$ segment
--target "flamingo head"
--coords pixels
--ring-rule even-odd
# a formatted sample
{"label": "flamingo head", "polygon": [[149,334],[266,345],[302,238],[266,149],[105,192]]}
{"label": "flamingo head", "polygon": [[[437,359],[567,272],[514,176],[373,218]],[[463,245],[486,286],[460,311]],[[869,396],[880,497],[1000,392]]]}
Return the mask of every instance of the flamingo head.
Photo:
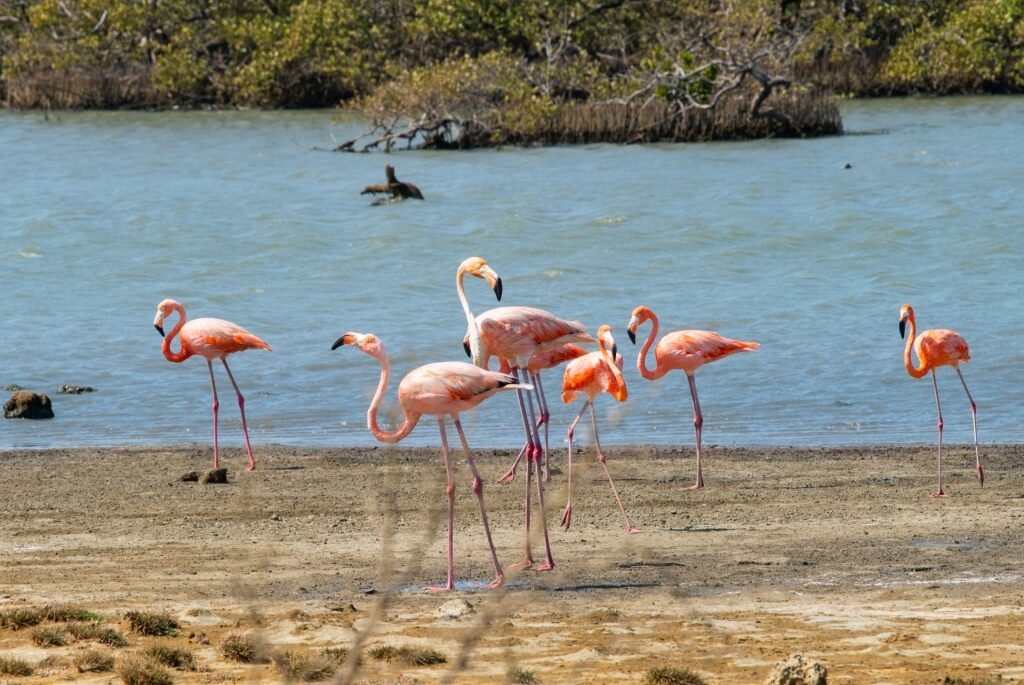
{"label": "flamingo head", "polygon": [[612,328],[608,325],[601,325],[598,330],[597,335],[598,340],[603,343],[604,348],[609,351],[613,360],[617,357],[617,346],[612,335]]}
{"label": "flamingo head", "polygon": [[652,311],[647,306],[638,306],[633,311],[626,328],[628,336],[632,344],[636,344],[636,330],[640,324],[650,319],[653,315]]}
{"label": "flamingo head", "polygon": [[161,336],[165,338],[165,333],[163,327],[164,320],[176,309],[182,309],[181,304],[172,299],[165,299],[158,304],[157,313],[153,323],[154,326]]}
{"label": "flamingo head", "polygon": [[901,338],[905,337],[906,322],[914,317],[914,313],[912,307],[908,304],[906,304],[901,307],[900,312],[899,327]]}
{"label": "flamingo head", "polygon": [[347,332],[337,339],[332,346],[332,351],[344,345],[352,345],[372,356],[379,356],[383,351],[383,345],[379,338],[373,334],[364,334],[352,332]]}
{"label": "flamingo head", "polygon": [[470,257],[462,262],[459,268],[458,272],[460,276],[464,273],[486,280],[493,290],[499,302],[502,296],[502,281],[498,275],[486,262],[483,258],[477,257]]}

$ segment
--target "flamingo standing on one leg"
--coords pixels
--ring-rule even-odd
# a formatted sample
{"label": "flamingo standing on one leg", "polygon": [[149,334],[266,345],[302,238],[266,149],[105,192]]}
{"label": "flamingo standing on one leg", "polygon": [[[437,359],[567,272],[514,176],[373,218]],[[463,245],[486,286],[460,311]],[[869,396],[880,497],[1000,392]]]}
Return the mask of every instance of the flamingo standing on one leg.
{"label": "flamingo standing on one leg", "polygon": [[[489,310],[478,316],[473,315],[463,288],[464,274],[487,280],[500,293],[500,278],[480,257],[470,257],[459,266],[456,281],[458,295],[467,319],[473,363],[482,367],[491,355],[507,362],[514,377],[518,380],[520,368],[526,376],[530,356],[544,352],[575,342],[594,342],[581,323],[563,320],[543,310],[527,307],[502,307]],[[514,568],[530,568],[534,564],[529,539],[531,498],[530,493],[532,474],[536,470],[538,503],[540,507],[546,562],[534,570],[542,571],[554,568],[544,511],[543,486],[541,463],[542,449],[530,394],[520,389],[517,394],[526,441],[528,466],[525,509],[526,553],[523,561],[515,563]]]}
{"label": "flamingo standing on one leg", "polygon": [[341,336],[332,346],[332,351],[343,345],[354,345],[379,361],[381,368],[380,380],[367,413],[368,427],[375,438],[385,443],[396,443],[408,436],[424,414],[437,415],[447,476],[448,517],[447,586],[430,588],[432,590],[454,590],[454,571],[453,542],[455,486],[444,421],[445,415],[450,416],[459,434],[465,457],[472,473],[472,488],[477,497],[496,575],[489,587],[497,587],[504,579],[493,543],[483,499],[483,482],[479,475],[459,419],[459,413],[473,408],[499,391],[524,388],[510,375],[490,371],[462,362],[447,362],[427,364],[411,371],[400,381],[398,397],[403,413],[402,423],[394,432],[386,432],[380,428],[377,421],[377,411],[388,385],[390,376],[390,363],[382,343],[375,335],[348,332]]}
{"label": "flamingo standing on one leg", "polygon": [[[971,357],[966,340],[955,331],[946,329],[926,330],[916,337],[916,322],[914,312],[911,306],[906,304],[901,307],[899,325],[900,335],[904,338],[906,325],[909,320],[910,328],[906,341],[904,353],[904,364],[908,374],[914,378],[921,378],[930,371],[932,375],[938,418],[938,450],[937,461],[938,483],[937,490],[932,497],[945,497],[942,485],[942,437],[943,423],[935,373],[935,367],[950,365],[956,370],[970,402],[976,458],[976,472],[982,487],[984,482],[984,475],[981,463],[977,436],[976,405],[968,389],[959,367],[960,362],[969,362]],[[919,360],[919,365],[915,367],[912,361],[911,352],[912,347]]]}
{"label": "flamingo standing on one leg", "polygon": [[[213,371],[212,360],[220,358],[237,395],[249,464],[246,470],[253,471],[256,465],[251,448],[244,409],[244,398],[239,389],[226,360],[227,355],[247,349],[272,349],[264,341],[232,322],[214,318],[200,318],[186,322],[185,310],[181,304],[171,299],[164,299],[158,306],[154,325],[163,338],[162,353],[171,362],[179,363],[193,355],[199,355],[207,360],[211,383],[212,393],[214,468],[219,468],[218,427],[218,413],[219,405]],[[163,321],[174,312],[179,313],[179,319],[168,335],[164,334]],[[180,334],[180,351],[176,353],[171,350],[171,341]]]}
{"label": "flamingo standing on one leg", "polygon": [[646,356],[656,337],[659,329],[658,319],[648,307],[640,306],[633,310],[631,318],[627,326],[627,334],[634,345],[636,341],[635,333],[639,325],[648,320],[652,320],[652,329],[637,358],[637,368],[641,375],[648,380],[656,380],[671,370],[680,369],[686,373],[693,403],[696,449],[697,477],[695,483],[687,489],[704,488],[701,460],[702,432],[703,419],[698,398],[694,375],[697,369],[706,364],[738,352],[758,350],[759,343],[728,339],[714,332],[698,330],[684,330],[667,333],[658,341],[655,351],[656,367],[652,370],[646,366]]}
{"label": "flamingo standing on one leg", "polygon": [[[586,350],[576,345],[568,344],[549,351],[535,354],[530,357],[527,367],[528,376],[533,383],[540,407],[537,428],[544,425],[544,459],[543,474],[544,482],[549,481],[549,432],[550,416],[541,380],[540,372],[557,366],[566,361],[572,360],[587,354]],[[530,444],[525,442],[523,447],[506,473],[498,481],[512,481],[515,477],[517,466]],[[502,373],[511,373],[511,366],[502,359],[499,369]],[[464,346],[467,356],[472,355],[468,336],[465,337]],[[489,368],[489,358],[484,361],[484,368]]]}
{"label": "flamingo standing on one leg", "polygon": [[596,416],[593,403],[598,393],[607,392],[620,402],[626,401],[628,393],[626,384],[621,372],[623,359],[618,353],[609,325],[601,325],[597,335],[599,350],[573,360],[566,368],[563,380],[562,401],[568,405],[582,392],[586,395],[586,401],[568,429],[568,498],[561,522],[567,531],[570,527],[572,514],[572,452],[574,429],[588,407],[591,411],[598,460],[606,473],[618,506],[625,520],[626,531],[631,534],[640,532],[629,520],[607,466],[605,456],[600,445]]}

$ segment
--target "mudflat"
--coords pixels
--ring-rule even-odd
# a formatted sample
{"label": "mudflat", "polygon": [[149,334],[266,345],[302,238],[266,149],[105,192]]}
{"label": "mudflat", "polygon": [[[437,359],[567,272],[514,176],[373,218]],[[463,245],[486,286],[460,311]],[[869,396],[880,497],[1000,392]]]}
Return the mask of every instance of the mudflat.
{"label": "mudflat", "polygon": [[[456,451],[455,592],[429,593],[423,588],[445,582],[446,502],[443,464],[437,449],[301,449],[259,445],[256,472],[245,472],[242,452],[225,450],[229,484],[201,484],[212,458],[208,447],[29,450],[0,452],[0,610],[70,604],[104,614],[100,623],[123,632],[130,645],[109,649],[119,659],[159,643],[192,649],[199,670],[174,672],[174,683],[285,682],[284,663],[246,664],[227,659],[220,646],[229,634],[254,635],[268,654],[320,656],[325,648],[362,647],[363,657],[350,683],[438,683],[641,683],[650,668],[688,668],[708,683],[762,683],[778,661],[798,652],[827,666],[830,683],[941,683],[944,678],[1024,680],[1024,446],[983,446],[986,485],[976,482],[971,447],[947,446],[944,463],[947,498],[933,498],[935,453],[932,446],[880,446],[831,449],[706,449],[704,490],[685,490],[695,476],[692,448],[608,447],[608,465],[639,534],[627,535],[603,471],[589,446],[575,452],[572,526],[567,532],[558,526],[567,495],[565,450],[553,453],[554,472],[546,489],[547,519],[556,568],[548,572],[510,570],[524,555],[524,467],[512,483],[496,483],[511,459],[507,450],[477,452],[489,517],[507,583],[499,591],[481,589],[494,575],[468,470]],[[0,628],[0,658],[20,658],[35,668],[31,677],[0,676],[12,682],[116,682],[112,672],[80,673],[72,663],[93,642],[70,639],[66,645],[42,647],[32,641],[33,626]],[[126,611],[168,612],[181,626],[172,637],[148,637],[132,632]],[[433,648],[447,660],[434,666],[375,658],[370,650],[379,646]],[[536,524],[532,536],[533,559],[543,561],[542,539]],[[199,482],[180,480],[190,470],[200,473]]]}

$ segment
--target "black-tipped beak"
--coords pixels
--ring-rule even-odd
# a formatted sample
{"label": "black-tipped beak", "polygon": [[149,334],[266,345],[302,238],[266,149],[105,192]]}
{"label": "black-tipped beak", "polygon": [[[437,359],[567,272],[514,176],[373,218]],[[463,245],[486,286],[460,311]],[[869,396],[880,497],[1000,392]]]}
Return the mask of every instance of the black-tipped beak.
{"label": "black-tipped beak", "polygon": [[627,329],[627,334],[631,342],[631,343],[635,345],[636,341],[636,337],[634,331],[630,329]]}
{"label": "black-tipped beak", "polygon": [[345,341],[345,336],[343,335],[336,340],[333,344],[331,348],[332,351],[345,344],[344,339]]}
{"label": "black-tipped beak", "polygon": [[471,357],[472,356],[472,352],[470,343],[468,341],[464,341],[463,346],[465,353],[467,357]]}
{"label": "black-tipped beak", "polygon": [[154,324],[155,329],[157,330],[162,337],[166,337],[162,326],[158,324]]}
{"label": "black-tipped beak", "polygon": [[494,286],[493,287],[494,292],[498,301],[500,301],[502,297],[502,293],[503,291],[501,277],[497,278]]}
{"label": "black-tipped beak", "polygon": [[617,351],[617,345],[613,343],[611,350],[611,355],[613,359],[614,360],[617,356],[618,352]]}
{"label": "black-tipped beak", "polygon": [[905,319],[901,319],[899,323],[899,328],[901,339],[905,338],[905,333],[906,321]]}

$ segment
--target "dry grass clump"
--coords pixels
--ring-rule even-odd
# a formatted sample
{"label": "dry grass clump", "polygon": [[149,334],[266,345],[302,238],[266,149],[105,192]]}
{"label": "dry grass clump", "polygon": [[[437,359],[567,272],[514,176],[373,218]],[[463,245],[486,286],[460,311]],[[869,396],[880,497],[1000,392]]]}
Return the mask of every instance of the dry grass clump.
{"label": "dry grass clump", "polygon": [[46,620],[57,622],[67,622],[76,621],[97,623],[104,620],[104,616],[100,613],[89,610],[82,607],[72,605],[52,604],[44,607],[41,613]]}
{"label": "dry grass clump", "polygon": [[232,634],[225,639],[221,646],[221,652],[223,656],[230,660],[243,663],[266,663],[270,660],[267,658],[265,645],[251,635]]}
{"label": "dry grass clump", "polygon": [[169,671],[159,664],[149,659],[134,655],[129,655],[122,658],[115,669],[117,674],[125,685],[173,685],[173,680]]}
{"label": "dry grass clump", "polygon": [[79,672],[103,672],[112,671],[114,664],[114,655],[110,652],[93,648],[89,648],[74,655],[73,662]]}
{"label": "dry grass clump", "polygon": [[324,680],[332,676],[338,668],[339,662],[324,653],[312,654],[289,650],[274,654],[273,661],[278,670],[287,682],[295,681],[310,682]]}
{"label": "dry grass clump", "polygon": [[512,684],[521,685],[537,685],[539,682],[535,675],[534,671],[528,670],[518,666],[513,666],[508,669],[507,674],[507,682]]}
{"label": "dry grass clump", "polygon": [[1007,682],[1000,676],[995,676],[983,676],[980,678],[964,678],[953,676],[945,676],[941,685],[1003,685]]}
{"label": "dry grass clump", "polygon": [[148,648],[143,652],[146,656],[163,665],[180,670],[195,671],[197,667],[193,653],[189,649],[175,647],[170,645],[157,644]]}
{"label": "dry grass clump", "polygon": [[44,619],[42,615],[37,609],[26,607],[19,607],[0,612],[0,628],[9,628],[16,630],[37,625]]}
{"label": "dry grass clump", "polygon": [[54,625],[35,629],[31,635],[31,641],[36,645],[42,647],[64,646],[68,644],[69,638],[67,631]]}
{"label": "dry grass clump", "polygon": [[379,661],[396,662],[411,666],[420,666],[441,664],[447,661],[446,657],[438,651],[431,649],[410,647],[406,646],[396,647],[388,645],[381,645],[368,650],[369,657]]}
{"label": "dry grass clump", "polygon": [[166,612],[151,612],[129,611],[125,615],[133,631],[143,635],[154,636],[172,636],[176,634],[179,627],[178,622]]}
{"label": "dry grass clump", "polygon": [[343,664],[347,658],[350,650],[346,647],[329,647],[323,649],[322,653],[326,658],[330,659],[339,665]]}
{"label": "dry grass clump", "polygon": [[66,627],[67,631],[77,640],[95,640],[101,643],[116,647],[125,647],[129,644],[127,638],[116,629],[107,627],[100,626],[94,623],[69,623]]}
{"label": "dry grass clump", "polygon": [[642,681],[643,685],[705,685],[705,681],[697,674],[687,669],[683,669],[664,667],[657,667],[648,670],[645,674]]}
{"label": "dry grass clump", "polygon": [[33,672],[32,666],[24,660],[16,657],[0,657],[0,675],[13,676],[30,676]]}

